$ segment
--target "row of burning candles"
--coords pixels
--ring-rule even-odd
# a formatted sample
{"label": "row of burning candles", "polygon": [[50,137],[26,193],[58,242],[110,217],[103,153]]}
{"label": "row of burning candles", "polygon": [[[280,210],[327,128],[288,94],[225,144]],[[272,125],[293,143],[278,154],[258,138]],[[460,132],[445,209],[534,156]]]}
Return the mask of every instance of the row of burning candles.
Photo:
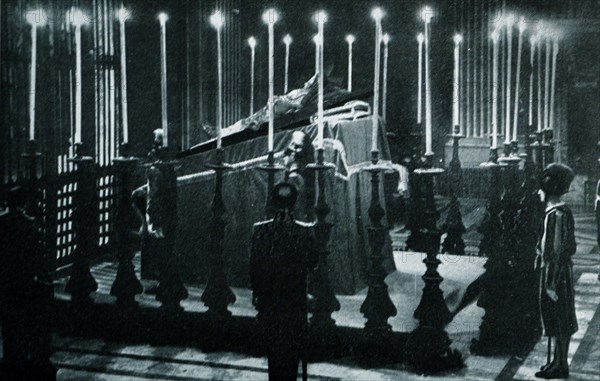
{"label": "row of burning candles", "polygon": [[[516,75],[515,73],[514,106],[511,110],[512,58],[513,30],[517,16],[509,14],[498,18],[490,37],[493,45],[492,56],[492,87],[491,148],[498,149],[498,141],[499,59],[499,48],[502,37],[506,37],[505,45],[507,49],[506,62],[502,75],[506,77],[505,84],[505,139],[504,144],[509,144],[517,140],[518,133],[519,101],[521,78],[521,70],[523,43],[523,36],[526,30],[527,22],[524,18],[520,18],[517,24],[518,32]],[[536,32],[530,38],[530,63],[528,123],[533,127],[534,109],[534,81],[537,81],[537,131],[541,133],[543,129],[553,130],[557,57],[559,48],[557,33],[553,33],[542,23],[537,23]],[[460,46],[463,39],[461,35],[457,33],[454,37],[455,49],[454,47],[453,103],[452,122],[454,126],[459,126],[459,107],[461,98],[460,75]],[[422,70],[421,53],[424,40],[427,48],[427,29],[432,12],[423,11],[423,17],[425,24],[425,36],[419,34],[417,38],[419,45],[419,84],[418,107],[418,123],[421,123],[421,107],[422,99],[421,92]],[[542,52],[545,43],[545,69],[542,69]],[[427,73],[427,49],[426,47],[426,77]],[[542,97],[542,82],[544,86],[544,93]],[[545,80],[541,79],[543,71]],[[429,91],[426,84],[426,95]],[[537,52],[537,68],[535,65]],[[552,64],[549,63],[552,54]],[[542,111],[542,98],[544,103]]]}
{"label": "row of burning candles", "polygon": [[[67,13],[67,19],[74,28],[76,64],[75,73],[77,86],[75,88],[75,119],[74,144],[81,144],[81,118],[82,114],[81,99],[82,78],[81,55],[81,27],[88,22],[81,9],[72,8]],[[324,78],[324,25],[328,19],[325,11],[317,11],[314,17],[318,27],[318,33],[315,37],[316,53],[316,70],[318,74],[318,123],[317,148],[323,148]],[[45,18],[40,10],[27,12],[26,18],[32,27],[31,42],[30,102],[29,117],[30,121],[29,136],[30,140],[35,140],[36,69],[37,65],[37,28],[43,25]],[[272,8],[263,13],[263,21],[268,25],[269,37],[269,88],[268,111],[269,118],[268,133],[268,151],[272,152],[274,148],[274,26],[280,15]],[[217,149],[222,147],[223,109],[223,59],[221,39],[222,28],[225,22],[224,14],[217,10],[210,18],[210,23],[217,31],[218,77],[218,88],[216,136]],[[122,7],[117,14],[120,27],[120,68],[123,93],[121,98],[122,114],[122,143],[128,143],[128,132],[125,23],[129,17],[129,12]],[[167,82],[166,24],[169,16],[161,12],[158,17],[160,26],[161,76],[161,106],[163,137],[163,145],[168,147]],[[380,73],[381,42],[388,43],[389,36],[382,36],[381,21],[384,13],[379,7],[371,12],[376,22],[376,73]],[[377,140],[379,105],[379,75],[375,75],[375,103],[373,115],[372,150],[377,151]],[[284,39],[286,46],[286,76],[284,93],[288,91],[289,46],[292,38],[288,35]],[[352,53],[351,48],[354,38],[350,36],[347,39],[350,45],[349,58],[349,66],[352,66]],[[257,42],[252,38],[248,41],[252,48],[252,61],[254,61],[254,48]],[[352,79],[350,71],[348,87],[350,91]],[[255,90],[252,88],[252,99]]]}
{"label": "row of burning candles", "polygon": [[[500,34],[505,26],[508,48],[506,72],[506,114],[505,143],[511,142],[510,109],[511,99],[512,35],[515,16],[504,17],[491,35],[493,45],[492,147],[497,148],[498,128],[497,122],[498,98],[498,70]],[[422,121],[423,54],[425,63],[425,121],[426,155],[432,155],[432,123],[429,58],[429,25],[434,14],[431,8],[425,6],[421,12],[425,34],[418,34],[419,54],[417,118],[419,125]],[[544,118],[541,117],[541,61],[542,39],[539,35],[531,37],[531,65],[533,70],[535,49],[538,44],[538,131],[543,119],[545,128],[552,128],[558,43],[554,40],[551,94],[548,98],[549,79],[550,39],[546,40],[546,56]],[[378,137],[381,59],[381,43],[385,45],[385,59],[390,35],[383,35],[381,22],[385,12],[380,8],[375,8],[371,14],[376,26],[372,146],[373,152],[378,149]],[[68,19],[75,29],[76,79],[75,108],[75,129],[74,144],[81,143],[81,26],[87,22],[81,10],[73,8],[67,14]],[[324,93],[323,87],[324,25],[328,18],[324,11],[319,11],[313,16],[318,26],[318,33],[314,38],[316,49],[316,71],[318,75],[318,124],[317,147],[323,147],[323,113]],[[263,15],[263,20],[269,27],[269,88],[268,111],[269,118],[268,139],[268,152],[274,151],[274,26],[280,16],[275,10],[269,9]],[[30,77],[30,140],[35,138],[35,104],[37,45],[37,27],[43,25],[44,18],[41,11],[28,12],[26,17],[32,28],[31,70]],[[217,11],[210,18],[210,22],[217,32],[218,62],[217,147],[222,148],[223,78],[223,67],[221,33],[225,20],[221,12]],[[157,16],[160,24],[162,124],[164,135],[164,146],[168,144],[166,27],[168,17],[164,12]],[[125,25],[130,13],[123,8],[118,11],[120,30],[122,101],[122,141],[128,143],[128,132]],[[459,76],[461,35],[455,35],[454,40],[454,84],[452,121],[454,126],[459,125],[459,107],[461,96]],[[517,139],[518,111],[521,64],[522,39],[526,24],[522,18],[517,25],[519,31],[515,99],[512,134],[512,141]],[[254,96],[254,64],[256,40],[252,37],[247,41],[252,49],[251,64],[251,113],[253,112]],[[352,45],[356,39],[350,34],[346,39],[348,43],[348,90],[352,91]],[[284,94],[288,90],[289,50],[292,38],[287,34],[284,38],[286,50]],[[533,82],[534,74],[532,69],[530,77],[529,123],[533,122]],[[383,109],[385,114],[385,88]],[[384,88],[386,83],[386,76],[384,71]],[[548,103],[551,109],[548,115]]]}

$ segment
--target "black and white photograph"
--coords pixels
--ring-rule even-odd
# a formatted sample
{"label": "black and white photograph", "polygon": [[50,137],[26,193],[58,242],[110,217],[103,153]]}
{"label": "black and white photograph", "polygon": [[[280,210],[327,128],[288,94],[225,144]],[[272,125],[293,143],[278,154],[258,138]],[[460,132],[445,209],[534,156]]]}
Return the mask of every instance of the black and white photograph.
{"label": "black and white photograph", "polygon": [[560,379],[600,381],[600,0],[0,0],[0,381],[358,381],[531,380]]}

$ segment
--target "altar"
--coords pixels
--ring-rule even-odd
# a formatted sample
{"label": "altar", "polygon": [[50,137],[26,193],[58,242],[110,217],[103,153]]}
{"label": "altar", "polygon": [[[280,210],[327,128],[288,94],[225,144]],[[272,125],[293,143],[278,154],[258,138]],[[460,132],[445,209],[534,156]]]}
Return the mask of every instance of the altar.
{"label": "altar", "polygon": [[[334,224],[330,248],[329,267],[330,279],[336,293],[345,294],[354,294],[367,285],[368,254],[370,250],[366,228],[370,225],[368,213],[371,196],[370,175],[360,170],[370,164],[371,136],[371,117],[352,121],[339,121],[328,124],[325,129],[325,160],[336,164],[336,169],[326,173],[326,197],[331,210],[327,220]],[[225,173],[223,183],[223,197],[227,212],[225,217],[227,222],[224,244],[225,270],[230,286],[249,287],[249,256],[253,222],[264,220],[267,185],[267,175],[256,168],[266,162],[267,136],[261,136],[224,147],[224,160],[235,167]],[[204,282],[208,274],[208,236],[215,179],[214,172],[206,169],[203,164],[214,160],[215,150],[184,158],[178,179],[178,203],[179,223],[177,239],[177,250],[182,260],[182,275],[187,282]],[[276,131],[274,138],[275,157],[280,157],[287,146],[294,131],[301,130],[314,140],[317,133],[316,123],[304,127]],[[379,136],[381,157],[384,162],[390,160],[389,146],[385,136],[385,126],[380,122]],[[383,252],[386,258],[385,267],[388,272],[395,268],[392,256],[391,242],[388,236]],[[380,197],[383,204],[385,199],[382,185]],[[276,182],[283,178],[283,173],[278,173]],[[387,224],[385,217],[383,223]]]}

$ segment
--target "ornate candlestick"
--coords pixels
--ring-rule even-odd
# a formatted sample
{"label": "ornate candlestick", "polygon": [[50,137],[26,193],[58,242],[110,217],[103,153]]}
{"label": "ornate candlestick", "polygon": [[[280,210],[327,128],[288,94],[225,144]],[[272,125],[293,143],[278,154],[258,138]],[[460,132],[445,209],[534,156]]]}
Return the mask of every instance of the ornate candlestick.
{"label": "ornate candlestick", "polygon": [[420,192],[419,177],[414,174],[415,170],[422,166],[422,160],[421,153],[424,149],[423,137],[421,125],[419,122],[416,132],[410,135],[415,139],[411,146],[412,150],[410,160],[408,164],[409,176],[408,187],[409,185],[410,202],[408,208],[406,228],[411,232],[407,240],[405,249],[408,251],[419,251],[418,248],[422,246],[421,230],[423,221],[418,218],[418,213],[422,208],[422,198]]}
{"label": "ornate candlestick", "polygon": [[501,249],[502,227],[502,223],[500,216],[502,209],[501,205],[500,192],[501,181],[500,178],[500,167],[498,163],[498,159],[497,148],[492,147],[490,150],[490,157],[488,161],[479,165],[488,170],[489,184],[488,201],[485,214],[482,222],[477,231],[483,235],[479,247],[479,256],[484,256],[490,258],[496,258],[500,253]]}
{"label": "ornate candlestick", "polygon": [[84,145],[78,142],[75,146],[75,156],[68,160],[76,165],[77,187],[74,199],[73,221],[75,233],[75,241],[76,247],[73,253],[73,263],[71,271],[71,276],[64,290],[71,295],[71,302],[77,305],[92,304],[91,293],[97,290],[97,284],[90,271],[90,260],[94,255],[97,249],[98,235],[98,224],[99,204],[96,186],[96,166],[92,157],[84,155]]}
{"label": "ornate candlestick", "polygon": [[133,174],[139,162],[138,158],[129,156],[129,145],[125,142],[121,147],[121,156],[112,160],[117,173],[116,196],[115,236],[116,234],[118,267],[116,277],[111,288],[110,295],[117,297],[117,305],[125,307],[137,306],[135,299],[135,295],[143,293],[143,288],[135,272],[134,266],[132,262],[136,250],[132,238],[132,228],[136,222],[136,218],[131,201],[131,194],[133,190],[132,181]]}
{"label": "ornate candlestick", "polygon": [[449,164],[448,175],[447,181],[449,185],[451,198],[447,218],[443,229],[447,234],[446,238],[443,243],[442,248],[444,252],[457,255],[464,255],[465,251],[465,244],[462,236],[466,231],[460,210],[460,203],[457,195],[461,193],[462,181],[462,174],[461,165],[458,154],[459,150],[459,140],[464,137],[460,133],[460,126],[454,125],[454,132],[451,136],[453,140],[453,157]]}
{"label": "ornate candlestick", "polygon": [[451,368],[460,366],[462,362],[460,353],[450,350],[450,340],[444,328],[451,321],[451,315],[445,303],[440,285],[443,280],[437,269],[441,262],[437,257],[439,252],[441,232],[437,227],[437,219],[439,215],[436,209],[434,198],[433,185],[434,177],[444,173],[443,169],[433,168],[433,155],[426,155],[423,167],[415,170],[415,176],[419,178],[420,194],[422,198],[422,213],[419,217],[423,222],[419,251],[424,252],[427,256],[424,261],[427,269],[422,278],[425,283],[421,300],[413,315],[419,321],[419,325],[409,336],[405,349],[408,363],[417,369],[425,371]]}
{"label": "ornate candlestick", "polygon": [[275,163],[274,152],[269,150],[266,165],[262,165],[257,168],[260,170],[266,172],[268,177],[267,184],[267,192],[265,208],[265,214],[268,220],[269,219],[273,218],[275,211],[272,204],[272,195],[275,182],[275,176],[277,172],[284,171],[287,169],[283,166]]}
{"label": "ornate candlestick", "polygon": [[314,306],[312,310],[311,328],[320,333],[331,332],[335,325],[335,321],[331,317],[332,313],[341,309],[340,304],[335,295],[330,283],[328,262],[329,250],[328,246],[330,241],[333,224],[325,220],[330,211],[325,195],[325,172],[336,168],[334,164],[324,162],[324,148],[318,148],[316,162],[307,165],[307,169],[316,172],[318,181],[318,196],[315,207],[316,221],[314,229],[319,259],[319,263],[314,273]]}
{"label": "ornate candlestick", "polygon": [[543,140],[542,145],[544,161],[544,168],[550,164],[554,162],[554,133],[553,129],[548,128],[542,131],[543,135]]}
{"label": "ornate candlestick", "polygon": [[367,297],[361,306],[360,311],[367,319],[365,326],[367,333],[374,336],[385,335],[391,331],[391,326],[386,322],[389,318],[396,315],[397,311],[393,303],[390,298],[387,286],[385,282],[386,273],[383,267],[384,256],[382,255],[382,251],[388,232],[387,228],[382,225],[381,221],[386,214],[380,203],[379,190],[380,182],[379,177],[379,173],[386,170],[387,166],[379,164],[379,151],[372,151],[372,164],[363,169],[371,174],[371,204],[368,212],[370,217],[371,225],[368,229],[369,244],[371,248],[369,259],[371,263],[369,271],[369,284]]}
{"label": "ornate candlestick", "polygon": [[38,174],[38,164],[41,157],[41,153],[37,149],[36,143],[33,139],[28,141],[27,150],[22,156],[23,160],[27,163],[28,173],[28,193],[30,196],[30,203],[28,206],[28,213],[32,216],[36,218],[41,216],[39,205]]}
{"label": "ornate candlestick", "polygon": [[223,172],[232,168],[230,165],[223,162],[224,151],[220,147],[216,152],[216,158],[215,162],[206,164],[206,167],[215,171],[216,179],[214,197],[211,207],[212,215],[209,254],[210,269],[206,287],[202,295],[201,299],[208,308],[208,314],[212,321],[221,323],[232,316],[227,307],[235,302],[236,298],[232,291],[227,284],[226,276],[224,270],[223,247],[223,243],[225,232],[226,221],[224,220],[225,208],[222,195]]}

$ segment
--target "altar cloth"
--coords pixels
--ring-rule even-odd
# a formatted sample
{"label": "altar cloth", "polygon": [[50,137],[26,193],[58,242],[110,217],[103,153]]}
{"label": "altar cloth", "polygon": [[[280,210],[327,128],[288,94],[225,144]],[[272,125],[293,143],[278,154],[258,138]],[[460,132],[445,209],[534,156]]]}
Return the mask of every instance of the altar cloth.
{"label": "altar cloth", "polygon": [[[371,152],[371,118],[352,121],[339,121],[328,126],[325,130],[325,160],[336,164],[336,170],[326,172],[325,196],[331,210],[326,220],[334,224],[328,260],[330,279],[335,292],[342,294],[354,294],[367,284],[368,256],[370,249],[368,242],[367,228],[370,224],[368,213],[371,197],[370,173],[360,170],[370,164]],[[253,223],[266,219],[264,210],[267,188],[267,174],[256,167],[266,162],[267,136],[260,137],[224,147],[224,160],[235,167],[223,174],[223,197],[226,210],[225,218],[227,222],[223,247],[225,268],[229,285],[239,287],[249,287],[249,256]],[[205,168],[204,164],[214,161],[215,150],[183,159],[178,184],[179,224],[177,242],[177,250],[181,259],[183,276],[186,281],[205,281],[208,275],[208,262],[209,228],[211,221],[211,204],[214,193],[215,179],[214,172]],[[274,137],[274,150],[280,158],[294,131],[301,130],[315,140],[318,128],[314,125],[277,132]],[[382,162],[389,162],[390,154],[386,138],[384,125],[380,121],[379,138],[379,148]],[[386,258],[384,265],[387,272],[393,271],[395,267],[392,256],[391,241],[388,234],[383,253]],[[380,200],[385,210],[383,173],[380,177]],[[283,172],[276,174],[276,182],[283,180]],[[382,224],[388,225],[385,216]]]}

